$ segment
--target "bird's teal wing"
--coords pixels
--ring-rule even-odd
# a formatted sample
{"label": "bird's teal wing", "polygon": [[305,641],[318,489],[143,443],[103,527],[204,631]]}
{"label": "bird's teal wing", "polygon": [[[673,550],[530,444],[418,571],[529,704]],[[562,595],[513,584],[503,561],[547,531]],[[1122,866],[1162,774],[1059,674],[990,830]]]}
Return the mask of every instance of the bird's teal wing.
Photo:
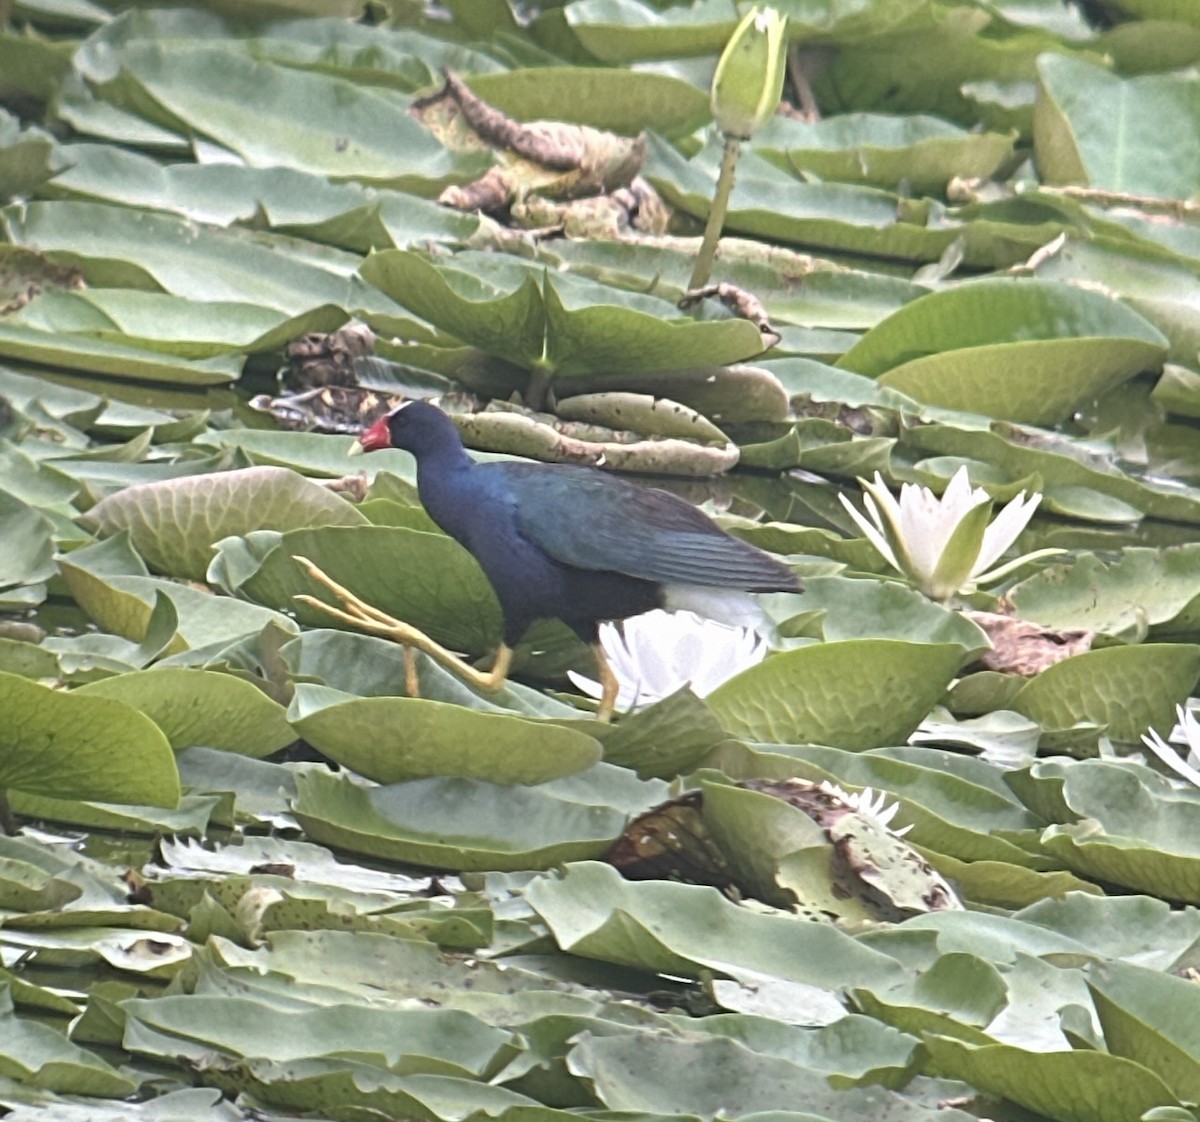
{"label": "bird's teal wing", "polygon": [[725,533],[708,516],[677,496],[599,473],[595,469],[562,465],[492,464],[515,503],[516,526],[521,535],[559,562],[590,571],[613,571],[655,582],[696,584],[753,591],[793,590],[799,587],[796,576],[779,560]]}

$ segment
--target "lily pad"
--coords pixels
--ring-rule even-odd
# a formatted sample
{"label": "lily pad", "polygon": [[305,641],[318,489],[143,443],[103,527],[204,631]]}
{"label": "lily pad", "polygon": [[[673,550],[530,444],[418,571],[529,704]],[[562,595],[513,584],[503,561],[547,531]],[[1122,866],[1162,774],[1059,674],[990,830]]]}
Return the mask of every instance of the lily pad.
{"label": "lily pad", "polygon": [[1159,366],[1166,353],[1167,339],[1145,319],[1108,296],[1054,283],[1028,280],[982,280],[932,294],[904,306],[873,329],[839,359],[836,365],[878,378],[880,383],[933,405],[976,412],[1003,419],[1045,425],[1060,423],[1080,404],[1140,372]]}
{"label": "lily pad", "polygon": [[15,675],[0,673],[0,710],[7,714],[0,735],[0,789],[13,789],[35,795],[128,802],[173,807],[180,797],[178,774],[167,738],[148,717],[120,701],[53,690]]}
{"label": "lily pad", "polygon": [[716,689],[707,699],[710,708],[730,734],[755,741],[788,744],[817,743],[859,750],[904,742],[941,696],[963,660],[963,648],[955,644],[924,644],[882,639],[854,639],[813,644],[773,656]]}
{"label": "lily pad", "polygon": [[229,751],[256,758],[267,756],[295,740],[297,736],[285,718],[285,709],[250,682],[230,675],[199,669],[167,667],[141,672],[116,676],[79,688],[78,694],[117,699],[146,714],[161,728],[176,752],[197,745]]}
{"label": "lily pad", "polygon": [[[1185,199],[1193,193],[1200,174],[1200,80],[1193,74],[1154,74],[1125,78],[1082,59],[1049,55],[1038,60],[1039,87],[1034,117],[1034,145],[1038,168],[1047,182],[1079,184],[1118,191]],[[1159,157],[1163,151],[1177,152],[1180,158],[1164,161]]]}
{"label": "lily pad", "polygon": [[323,754],[381,784],[438,776],[473,778],[504,785],[537,784],[577,772],[600,761],[601,746],[584,732],[495,712],[480,712],[454,704],[409,697],[354,697],[325,687],[298,684],[289,717],[296,731]]}
{"label": "lily pad", "polygon": [[385,787],[368,788],[347,778],[316,772],[296,775],[297,797],[292,809],[311,839],[370,856],[430,867],[457,870],[487,869],[494,870],[543,868],[565,861],[600,856],[616,838],[627,821],[625,812],[604,804],[599,794],[590,804],[556,794],[552,783],[533,787],[503,787],[478,780],[440,778],[417,780]]}
{"label": "lily pad", "polygon": [[352,505],[335,493],[283,468],[261,466],[226,472],[189,476],[127,488],[108,497],[89,510],[84,522],[105,537],[127,529],[133,546],[155,571],[202,581],[211,562],[213,546],[223,538],[256,530],[286,530],[323,525],[366,526],[366,520]]}
{"label": "lily pad", "polygon": [[1079,722],[1093,723],[1107,729],[1107,735],[1119,741],[1136,742],[1149,727],[1168,733],[1173,725],[1175,706],[1187,697],[1200,677],[1200,647],[1184,644],[1149,644],[1088,651],[1053,665],[1028,682],[1014,696],[1009,707],[1037,722],[1047,731],[1067,729]]}

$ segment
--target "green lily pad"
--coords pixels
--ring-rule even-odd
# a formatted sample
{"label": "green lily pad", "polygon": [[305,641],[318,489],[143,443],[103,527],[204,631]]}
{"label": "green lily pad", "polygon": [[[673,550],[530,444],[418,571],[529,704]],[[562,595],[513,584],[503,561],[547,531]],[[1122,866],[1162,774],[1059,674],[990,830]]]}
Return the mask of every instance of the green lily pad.
{"label": "green lily pad", "polygon": [[1007,780],[1024,801],[1057,823],[1042,833],[1041,846],[1070,869],[1089,877],[1176,900],[1200,902],[1200,851],[1194,841],[1200,816],[1200,803],[1171,785],[1170,781],[1147,767],[1130,761],[1074,760],[1059,758],[1039,762],[1026,772],[1011,773]]}
{"label": "green lily pad", "polygon": [[298,684],[289,717],[296,731],[323,754],[381,784],[438,776],[466,777],[504,785],[541,783],[577,772],[600,761],[601,745],[581,731],[495,712],[480,712],[454,704],[409,697],[355,697],[324,687]]}
{"label": "green lily pad", "polygon": [[[239,154],[251,166],[280,166],[428,194],[450,181],[478,175],[492,162],[486,153],[454,153],[443,146],[406,112],[407,102],[391,94],[320,73],[302,71],[257,60],[234,43],[176,42],[167,50],[155,42],[130,43],[120,51],[121,80],[134,96],[141,94],[140,109],[158,123],[181,132],[198,133]],[[293,113],[297,103],[307,107],[302,119]]]}
{"label": "green lily pad", "polygon": [[1135,742],[1151,727],[1167,734],[1173,726],[1175,707],[1189,695],[1200,676],[1200,647],[1186,644],[1147,644],[1094,650],[1068,658],[1048,668],[1024,685],[1012,699],[1009,707],[1037,722],[1047,731],[1067,729],[1080,722],[1099,724],[1116,741]]}
{"label": "green lily pad", "polygon": [[982,280],[938,292],[904,306],[868,333],[837,361],[839,366],[875,377],[884,384],[930,404],[1034,424],[1053,425],[1067,418],[1078,405],[1142,371],[1161,364],[1168,341],[1148,321],[1108,296],[1067,286],[1031,280]]}
{"label": "green lily pad", "polygon": [[964,650],[956,644],[922,644],[883,639],[855,639],[814,644],[772,656],[718,688],[706,699],[710,708],[730,734],[755,741],[788,744],[817,743],[859,750],[904,742],[941,696],[963,660]]}
{"label": "green lily pad", "polygon": [[16,359],[99,375],[134,377],[147,380],[198,385],[218,385],[236,380],[240,372],[240,360],[226,356],[195,360],[178,358],[150,349],[82,334],[69,334],[27,326],[18,322],[2,322],[0,326],[0,357]]}
{"label": "green lily pad", "polygon": [[472,555],[445,534],[382,526],[327,527],[289,531],[262,557],[260,566],[236,585],[238,594],[281,611],[295,610],[302,623],[321,626],[332,624],[331,618],[318,610],[293,602],[295,594],[313,594],[332,603],[332,597],[306,574],[293,557],[306,556],[336,581],[373,606],[426,632],[446,646],[478,655],[492,651],[500,639],[500,609],[493,590]]}
{"label": "green lily pad", "polygon": [[737,362],[764,350],[760,331],[747,320],[734,319],[700,322],[682,316],[674,306],[658,298],[634,294],[567,274],[553,278],[544,267],[535,269],[470,253],[460,254],[444,265],[433,265],[420,254],[404,251],[388,251],[371,256],[362,266],[362,275],[427,321],[465,341],[526,368],[543,370],[552,375],[575,376],[624,370],[632,374],[681,369],[700,364]]}
{"label": "green lily pad", "polygon": [[[1038,60],[1039,89],[1034,118],[1034,147],[1038,168],[1045,182],[1092,186],[1119,192],[1185,198],[1192,194],[1200,174],[1200,82],[1191,74],[1154,74],[1123,78],[1104,68],[1079,59],[1050,55]],[[1179,159],[1161,160],[1162,151],[1178,152]]]}
{"label": "green lily pad", "polygon": [[899,979],[898,963],[887,955],[872,951],[834,927],[741,908],[713,888],[662,881],[626,882],[612,866],[588,862],[568,866],[561,874],[536,878],[525,890],[525,897],[550,929],[560,947],[570,954],[687,977],[698,977],[705,969],[752,982],[767,975],[831,989],[868,979],[884,986]]}
{"label": "green lily pad", "polygon": [[226,354],[272,351],[309,332],[330,332],[345,324],[346,312],[332,305],[312,309],[299,316],[288,317],[276,310],[242,302],[224,301],[201,304],[170,294],[99,288],[81,292],[46,289],[7,321],[48,332],[73,333],[195,360]]}
{"label": "green lily pad", "polygon": [[76,693],[119,700],[146,714],[163,730],[175,751],[199,745],[257,758],[268,756],[298,738],[285,717],[285,709],[250,682],[230,675],[200,669],[166,667],[108,678],[80,688]]}
{"label": "green lily pad", "polygon": [[945,1078],[964,1079],[976,1087],[1008,1099],[1035,1112],[1066,1122],[1122,1122],[1141,1117],[1152,1108],[1181,1105],[1166,1084],[1148,1068],[1131,1060],[1101,1052],[1084,1050],[1040,1053],[1005,1044],[971,1044],[944,1036],[925,1036],[924,1043],[929,1052],[932,1070]]}
{"label": "green lily pad", "polygon": [[150,719],[120,701],[56,691],[14,675],[0,673],[0,709],[7,715],[0,736],[0,788],[63,798],[95,799],[173,807],[180,797],[178,775],[167,738]]}
{"label": "green lily pad", "polygon": [[123,532],[96,544],[79,549],[58,560],[59,570],[71,595],[85,612],[104,629],[139,643],[146,638],[159,595],[165,597],[175,609],[178,631],[160,650],[170,655],[191,647],[201,647],[218,642],[226,643],[261,631],[270,622],[288,631],[298,631],[295,621],[261,606],[198,590],[179,583],[151,578],[139,556],[130,548],[128,535]]}
{"label": "green lily pad", "polygon": [[533,787],[504,787],[477,780],[458,778],[423,779],[384,787],[367,788],[346,777],[315,772],[296,775],[297,797],[292,810],[311,839],[378,858],[448,870],[511,870],[544,868],[566,861],[599,856],[608,849],[626,823],[626,812],[605,804],[600,793],[589,803],[556,794],[552,783]]}
{"label": "green lily pad", "polygon": [[704,92],[691,83],[668,74],[583,66],[565,67],[541,66],[503,72],[474,75],[467,80],[472,90],[492,106],[522,121],[551,120],[587,125],[629,136],[650,128],[669,139],[687,136],[710,119],[709,101]]}
{"label": "green lily pad", "polygon": [[16,1015],[13,1009],[12,988],[7,982],[0,984],[0,1026],[3,1042],[0,1046],[0,1073],[8,1079],[46,1090],[111,1098],[125,1098],[136,1091],[138,1083],[91,1052],[70,1041],[56,1029]]}
{"label": "green lily pad", "polygon": [[1124,550],[1118,560],[1107,562],[1093,554],[1082,554],[1070,564],[1053,564],[1018,584],[1007,593],[1021,617],[1055,629],[1088,628],[1126,641],[1141,642],[1152,627],[1159,633],[1171,633],[1171,623],[1200,597],[1200,545],[1189,544],[1161,550],[1134,548]]}
{"label": "green lily pad", "polygon": [[1090,971],[1089,985],[1108,1051],[1137,1061],[1159,1075],[1180,1099],[1193,1102],[1200,1098],[1200,1041],[1195,1030],[1200,1023],[1200,994],[1195,985],[1183,979],[1128,963],[1110,962],[1098,964]]}
{"label": "green lily pad", "polygon": [[295,999],[290,1008],[251,998],[217,994],[176,994],[149,998],[132,998],[121,1003],[127,1019],[124,1041],[125,1049],[165,1059],[186,1056],[199,1059],[217,1049],[226,1054],[284,1061],[337,1056],[360,1058],[373,1066],[403,1074],[426,1073],[478,1078],[484,1076],[511,1035],[503,1029],[490,1026],[459,1010],[404,1009],[345,1004],[320,1006]]}
{"label": "green lily pad", "polygon": [[893,116],[862,114],[842,114],[811,123],[780,115],[772,119],[753,137],[753,150],[783,170],[810,173],[823,179],[893,188],[907,182],[912,192],[941,194],[954,176],[990,178],[1012,156],[1015,137],[991,133],[969,133],[937,117],[919,115]]}
{"label": "green lily pad", "polygon": [[84,523],[105,537],[127,529],[132,545],[156,571],[203,581],[211,562],[213,546],[221,539],[255,530],[285,530],[325,525],[353,526],[366,525],[366,519],[341,496],[284,468],[262,466],[232,471],[189,476],[131,487],[109,496],[88,511]]}

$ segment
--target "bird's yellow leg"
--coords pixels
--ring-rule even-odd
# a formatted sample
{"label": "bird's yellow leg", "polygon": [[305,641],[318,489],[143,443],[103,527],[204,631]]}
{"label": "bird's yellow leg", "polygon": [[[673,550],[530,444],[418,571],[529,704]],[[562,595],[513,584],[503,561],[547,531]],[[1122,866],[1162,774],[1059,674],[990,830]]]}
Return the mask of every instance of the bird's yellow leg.
{"label": "bird's yellow leg", "polygon": [[350,591],[336,582],[310,560],[301,556],[293,556],[312,579],[329,590],[342,603],[340,608],[306,594],[295,595],[294,599],[356,628],[391,640],[405,647],[405,678],[407,692],[412,696],[419,696],[415,661],[410,653],[412,648],[422,651],[470,684],[485,691],[494,692],[502,688],[506,680],[513,656],[513,650],[502,642],[498,647],[492,669],[486,672],[478,670],[418,629],[385,613],[363,601]]}
{"label": "bird's yellow leg", "polygon": [[607,660],[605,653],[599,643],[594,643],[590,646],[596,661],[599,679],[602,689],[601,699],[596,715],[596,719],[601,722],[606,723],[610,721],[615,708],[619,691],[619,683]]}

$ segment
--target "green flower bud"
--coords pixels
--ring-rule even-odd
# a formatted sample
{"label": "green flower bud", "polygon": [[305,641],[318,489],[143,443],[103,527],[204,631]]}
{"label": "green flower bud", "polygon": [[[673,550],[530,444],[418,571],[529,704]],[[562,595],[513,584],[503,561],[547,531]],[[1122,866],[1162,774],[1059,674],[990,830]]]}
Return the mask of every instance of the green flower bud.
{"label": "green flower bud", "polygon": [[724,135],[737,139],[747,139],[773,115],[780,101],[785,74],[787,41],[787,19],[770,6],[761,11],[755,6],[743,18],[725,48],[717,65],[711,92],[711,107],[718,126]]}

